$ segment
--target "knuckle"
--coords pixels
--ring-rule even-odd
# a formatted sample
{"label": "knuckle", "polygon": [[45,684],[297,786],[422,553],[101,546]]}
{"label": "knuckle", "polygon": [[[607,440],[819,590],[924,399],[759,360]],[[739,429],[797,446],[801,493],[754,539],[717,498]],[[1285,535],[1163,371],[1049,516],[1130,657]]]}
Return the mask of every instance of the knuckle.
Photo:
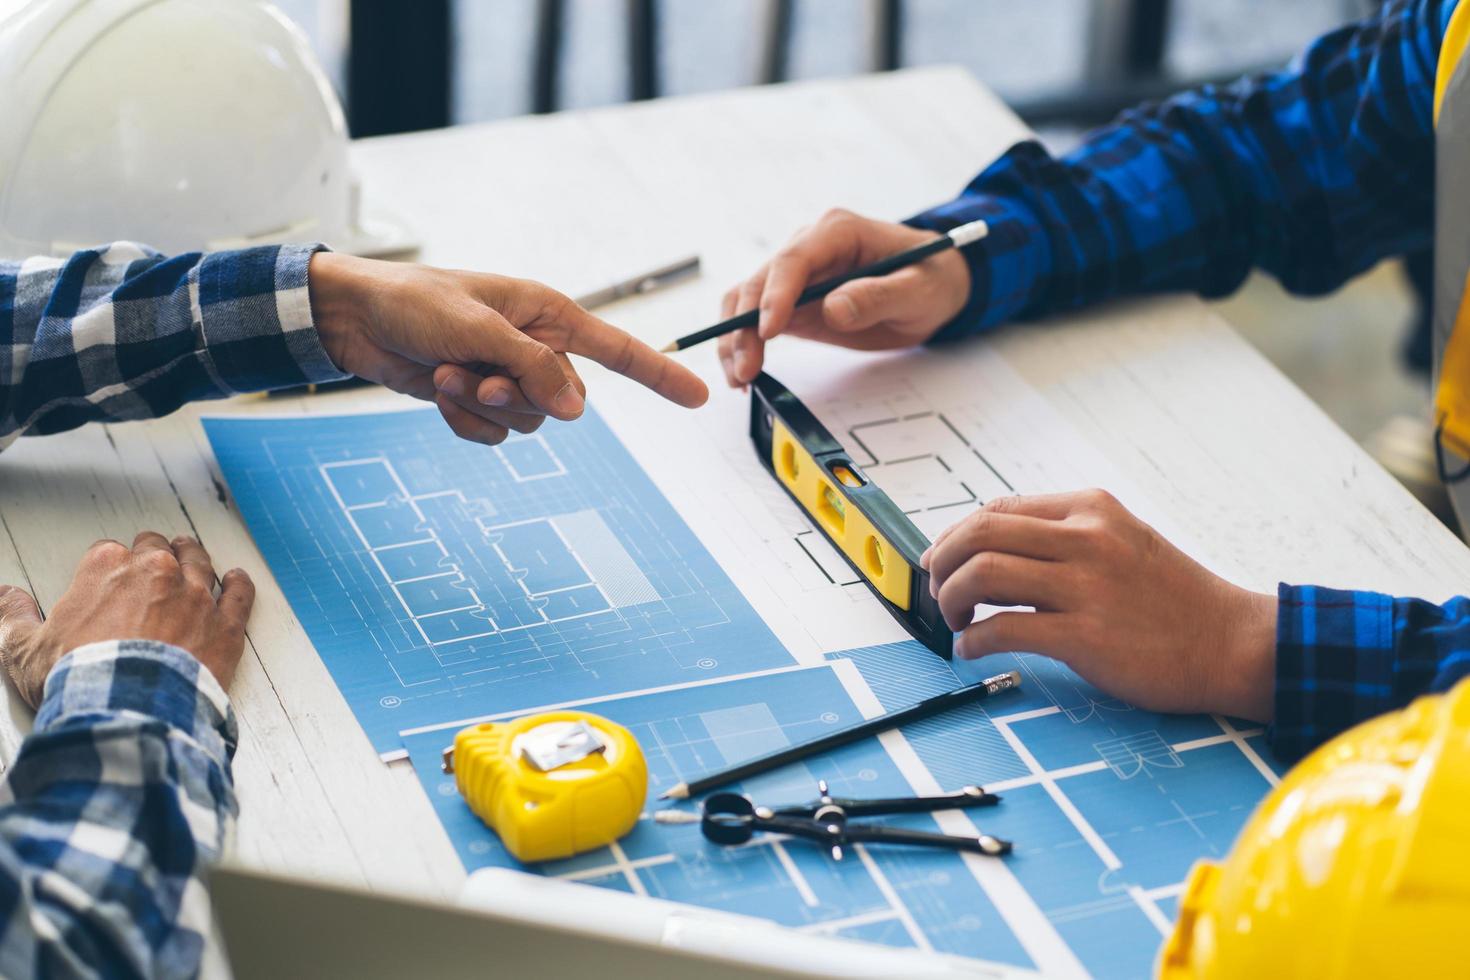
{"label": "knuckle", "polygon": [[552,320],[560,320],[565,318],[571,308],[575,305],[572,299],[564,293],[539,283],[530,283],[534,288],[533,295],[537,297],[547,317]]}
{"label": "knuckle", "polygon": [[856,217],[854,213],[847,209],[839,207],[834,207],[825,211],[819,220],[819,225],[828,226],[846,223]]}
{"label": "knuckle", "polygon": [[179,572],[179,566],[174,554],[159,549],[147,552],[139,558],[139,565],[148,573],[155,576],[170,575]]}
{"label": "knuckle", "polygon": [[1101,488],[1091,488],[1081,492],[1080,496],[1084,505],[1093,511],[1107,512],[1117,510],[1122,506],[1111,493]]}
{"label": "knuckle", "polygon": [[544,344],[538,344],[532,356],[533,365],[536,369],[549,372],[554,371],[560,373],[560,361],[553,350]]}
{"label": "knuckle", "polygon": [[97,558],[117,557],[127,553],[129,549],[118,541],[110,539],[101,539],[93,543],[87,550],[87,556]]}
{"label": "knuckle", "polygon": [[1014,512],[1018,506],[1020,498],[1015,495],[993,498],[985,503],[980,513],[1004,514]]}
{"label": "knuckle", "polygon": [[793,242],[782,247],[773,258],[772,265],[784,265],[788,266],[799,265],[804,265],[806,258],[805,250],[797,243]]}
{"label": "knuckle", "polygon": [[1095,515],[1082,515],[1068,520],[1072,533],[1081,547],[1095,551],[1105,547],[1110,536],[1106,522],[1100,519]]}
{"label": "knuckle", "polygon": [[856,283],[850,293],[854,304],[860,309],[880,308],[891,300],[891,284],[887,276]]}
{"label": "knuckle", "polygon": [[613,370],[619,373],[625,373],[631,369],[636,357],[637,343],[631,334],[623,333],[621,340],[621,346],[617,354],[610,359]]}
{"label": "knuckle", "polygon": [[994,511],[989,511],[982,509],[972,514],[968,520],[968,532],[971,540],[981,540],[989,538],[996,529],[997,521]]}

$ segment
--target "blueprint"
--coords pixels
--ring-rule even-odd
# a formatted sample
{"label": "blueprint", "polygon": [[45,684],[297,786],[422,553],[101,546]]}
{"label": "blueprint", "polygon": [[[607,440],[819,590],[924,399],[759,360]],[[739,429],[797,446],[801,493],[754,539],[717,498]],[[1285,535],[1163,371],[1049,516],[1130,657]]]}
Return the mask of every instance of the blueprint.
{"label": "blueprint", "polygon": [[[968,865],[987,859],[919,849],[861,848],[843,862],[834,862],[817,846],[765,836],[739,848],[723,849],[704,842],[697,825],[665,826],[643,819],[633,833],[611,847],[543,866],[538,870],[605,887],[768,918],[787,926],[886,943],[1028,963],[1025,953]],[[649,766],[650,800],[679,781],[863,718],[833,669],[816,666],[693,688],[604,701],[587,707],[628,727],[643,747]],[[874,797],[911,794],[909,783],[879,743],[870,739],[746,781],[737,787],[763,802],[799,802],[815,797],[818,777],[826,779],[834,795]],[[453,730],[413,735],[407,741],[412,761],[466,867],[518,866],[457,795],[453,778],[439,772],[439,752],[452,738]],[[936,831],[933,819],[921,814],[904,822]]]}
{"label": "blueprint", "polygon": [[[766,918],[797,928],[1098,977],[1147,977],[1156,949],[1172,923],[1183,880],[1195,859],[1222,857],[1251,810],[1278,777],[1257,731],[1219,717],[1154,715],[1105,697],[1048,658],[1023,653],[986,660],[987,673],[1016,668],[1024,675],[1021,690],[745,781],[735,787],[763,804],[793,803],[814,798],[816,779],[826,779],[835,795],[863,797],[948,792],[976,782],[1003,796],[998,807],[886,821],[956,833],[983,831],[1014,841],[1015,853],[1002,860],[876,845],[839,864],[806,842],[763,838],[733,850],[705,843],[696,826],[663,826],[644,819],[631,835],[609,848],[533,869],[586,883]],[[801,668],[695,687],[598,702],[585,707],[631,728],[649,758],[649,810],[665,788],[698,775],[963,683],[950,667],[916,643],[906,642],[836,654],[829,668]],[[406,743],[417,772],[467,870],[488,866],[519,867],[458,797],[453,778],[439,772],[440,753],[454,733],[448,728],[410,736]]]}
{"label": "blueprint", "polygon": [[209,418],[204,423],[219,463],[261,552],[362,726],[380,753],[402,750],[398,732],[420,725],[791,664],[790,656],[598,416],[590,410],[577,424],[548,423],[538,432],[490,448],[456,439],[432,408],[368,415],[285,418]]}
{"label": "blueprint", "polygon": [[[1258,728],[1226,718],[1153,715],[1106,696],[1051,659],[1026,653],[948,664],[909,640],[754,457],[746,433],[747,399],[719,390],[701,412],[674,411],[611,383],[597,413],[489,448],[456,440],[432,410],[335,417],[207,420],[214,451],[256,541],[347,701],[381,753],[408,755],[466,869],[514,863],[438,771],[440,753],[461,726],[572,702],[629,726],[650,760],[650,799],[673,783],[819,731],[1012,668],[1023,673],[1022,689],[745,782],[741,789],[770,804],[808,800],[823,777],[839,795],[874,796],[948,792],[976,782],[1004,797],[998,808],[900,818],[922,828],[1009,837],[1016,850],[1003,860],[873,846],[838,864],[804,843],[763,840],[729,851],[705,844],[696,827],[642,824],[618,845],[534,870],[597,885],[770,918],[795,928],[1011,962],[1059,976],[1146,977],[1193,861],[1223,855],[1252,808],[1280,776]],[[1188,552],[1187,538],[991,350],[878,358],[820,347],[820,357],[772,365],[925,534],[932,535],[995,496],[1103,486]]]}

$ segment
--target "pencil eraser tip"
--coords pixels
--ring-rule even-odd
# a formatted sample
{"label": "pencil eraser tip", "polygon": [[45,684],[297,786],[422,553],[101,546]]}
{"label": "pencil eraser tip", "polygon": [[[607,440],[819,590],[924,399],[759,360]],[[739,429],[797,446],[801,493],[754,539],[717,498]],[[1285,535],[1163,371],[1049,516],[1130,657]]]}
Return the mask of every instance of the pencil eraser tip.
{"label": "pencil eraser tip", "polygon": [[988,224],[983,220],[977,220],[957,227],[948,232],[948,236],[956,247],[963,247],[985,238],[988,233]]}

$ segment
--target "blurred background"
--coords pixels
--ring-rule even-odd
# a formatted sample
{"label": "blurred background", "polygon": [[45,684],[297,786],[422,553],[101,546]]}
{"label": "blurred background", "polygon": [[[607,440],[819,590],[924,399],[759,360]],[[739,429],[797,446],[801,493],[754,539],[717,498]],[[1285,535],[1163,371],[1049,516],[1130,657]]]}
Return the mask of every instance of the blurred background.
{"label": "blurred background", "polygon": [[[752,85],[937,64],[960,64],[1001,95],[1055,151],[1065,151],[1088,128],[1106,121],[1122,107],[1188,86],[1279,66],[1322,32],[1373,10],[1371,0],[679,0],[276,0],[307,33],[345,102],[353,136],[368,136]],[[1436,511],[1443,508],[1426,451],[1427,385],[1415,340],[1422,309],[1402,262],[1385,263],[1329,298],[1293,299],[1261,275],[1216,308]]]}

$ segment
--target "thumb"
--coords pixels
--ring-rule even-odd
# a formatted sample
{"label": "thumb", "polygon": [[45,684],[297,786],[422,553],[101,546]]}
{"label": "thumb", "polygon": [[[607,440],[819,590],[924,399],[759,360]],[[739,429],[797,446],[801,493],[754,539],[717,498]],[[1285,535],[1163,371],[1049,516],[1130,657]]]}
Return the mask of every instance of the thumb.
{"label": "thumb", "polygon": [[11,642],[41,626],[42,619],[39,607],[33,597],[23,589],[8,585],[0,585],[0,649],[9,646]]}
{"label": "thumb", "polygon": [[516,330],[510,347],[496,358],[504,369],[504,373],[515,379],[524,395],[539,411],[562,420],[573,420],[581,415],[584,407],[584,398],[564,369],[562,361],[552,348]]}
{"label": "thumb", "polygon": [[872,328],[887,320],[901,319],[915,299],[923,296],[915,269],[902,269],[889,275],[872,278],[856,279],[832,290],[822,302],[822,317],[829,329],[845,335]]}
{"label": "thumb", "polygon": [[0,587],[0,663],[25,702],[33,708],[38,707],[50,664],[43,665],[39,676],[35,676],[34,658],[26,658],[23,652],[27,641],[42,625],[40,610],[32,596],[21,588],[5,585]]}

